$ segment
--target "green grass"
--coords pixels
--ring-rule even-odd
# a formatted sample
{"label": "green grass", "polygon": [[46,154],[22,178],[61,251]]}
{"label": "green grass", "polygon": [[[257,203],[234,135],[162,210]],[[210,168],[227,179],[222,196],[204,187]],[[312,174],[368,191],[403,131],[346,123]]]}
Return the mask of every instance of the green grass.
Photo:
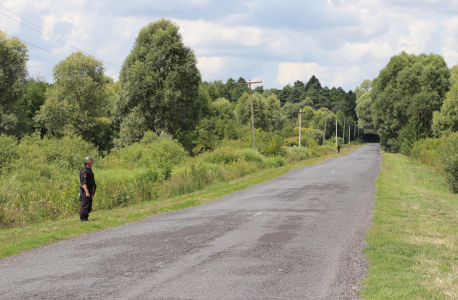
{"label": "green grass", "polygon": [[[223,196],[255,185],[285,174],[292,169],[314,164],[330,158],[347,154],[359,146],[344,148],[339,155],[333,153],[329,155],[306,160],[296,163],[273,169],[265,169],[236,180],[210,185],[204,190],[167,199],[160,201],[149,201],[122,208],[117,208],[110,210],[102,210],[91,213],[89,222],[81,223],[77,214],[66,218],[55,221],[48,221],[23,227],[4,229],[0,229],[0,258],[10,256],[50,243],[79,236],[84,233],[89,233],[97,230],[121,225],[125,223],[140,220],[152,215],[178,210],[219,199]],[[97,196],[95,196],[93,201],[97,201]]]}
{"label": "green grass", "polygon": [[382,170],[376,183],[377,187],[373,224],[369,231],[367,240],[369,247],[365,250],[370,266],[368,277],[361,283],[366,287],[360,292],[365,299],[458,299],[458,195],[450,193],[444,181],[434,169],[412,161],[405,156],[398,154],[385,154],[383,159]]}

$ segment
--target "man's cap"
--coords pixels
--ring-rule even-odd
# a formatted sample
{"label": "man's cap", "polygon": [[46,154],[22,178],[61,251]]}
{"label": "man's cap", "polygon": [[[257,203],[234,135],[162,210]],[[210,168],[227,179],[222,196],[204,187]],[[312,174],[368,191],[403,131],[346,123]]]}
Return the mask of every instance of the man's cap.
{"label": "man's cap", "polygon": [[85,164],[95,161],[94,160],[91,156],[90,156],[87,156],[87,158],[86,156],[84,160]]}

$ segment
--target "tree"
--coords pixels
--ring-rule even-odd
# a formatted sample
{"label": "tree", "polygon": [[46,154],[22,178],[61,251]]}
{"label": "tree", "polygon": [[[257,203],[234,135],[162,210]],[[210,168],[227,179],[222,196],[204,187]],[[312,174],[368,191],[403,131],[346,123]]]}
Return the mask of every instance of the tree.
{"label": "tree", "polygon": [[83,140],[92,142],[102,148],[102,150],[108,150],[107,142],[110,138],[109,128],[111,123],[108,116],[106,85],[111,81],[104,74],[104,70],[103,63],[90,56],[84,55],[80,51],[69,56],[54,67],[53,72],[54,84],[47,90],[45,102],[37,114],[34,119],[37,125],[45,127],[48,132],[59,137],[69,134],[75,134],[81,136]]}
{"label": "tree", "polygon": [[433,120],[432,129],[433,133],[436,137],[440,137],[447,136],[453,132],[458,132],[458,72],[455,71],[458,67],[458,64],[451,69],[452,76],[450,77],[451,87],[450,91],[447,93],[443,103],[440,110],[433,113]]}
{"label": "tree", "polygon": [[229,100],[232,102],[237,102],[240,97],[246,92],[250,92],[249,91],[248,85],[243,84],[241,85],[236,84],[239,83],[244,83],[247,81],[242,77],[241,77],[236,81],[238,82],[233,82],[231,83],[230,98]]}
{"label": "tree", "polygon": [[36,78],[30,78],[26,80],[26,88],[24,94],[19,102],[21,109],[25,114],[30,121],[34,120],[33,119],[40,109],[40,108],[45,102],[46,96],[45,94],[50,85],[41,74],[37,74]]}
{"label": "tree", "polygon": [[371,108],[373,101],[371,90],[371,86],[372,82],[366,78],[360,86],[355,89],[355,95],[357,99],[356,102],[356,106],[355,110],[357,115],[358,121],[358,127],[364,130],[365,133],[376,133],[372,118],[371,112]]}
{"label": "tree", "polygon": [[382,147],[388,152],[399,152],[402,141],[399,137],[399,133],[412,117],[418,117],[420,121],[427,130],[427,135],[431,135],[432,112],[439,110],[450,85],[449,80],[450,72],[442,56],[432,54],[410,55],[402,51],[399,55],[392,57],[386,67],[380,71],[379,75],[372,83],[372,95],[374,99],[371,109],[373,122],[379,133]]}
{"label": "tree", "polygon": [[[203,108],[208,106],[208,103],[201,103],[203,98],[199,96],[199,85],[201,81],[201,75],[196,65],[197,61],[192,49],[184,45],[177,24],[163,18],[155,22],[149,24],[141,29],[135,41],[133,48],[123,64],[120,74],[121,89],[119,100],[117,104],[117,113],[122,120],[120,127],[120,137],[117,141],[117,146],[123,146],[131,144],[141,138],[145,129],[157,132],[163,131],[175,135],[179,132],[192,130],[198,122]],[[131,130],[136,132],[135,136],[130,134]]]}
{"label": "tree", "polygon": [[309,80],[305,86],[304,90],[308,91],[312,88],[316,90],[317,91],[321,91],[323,89],[320,82],[315,76],[316,75],[312,75],[312,76]]}
{"label": "tree", "polygon": [[0,30],[0,134],[11,134],[19,136],[26,132],[29,128],[29,124],[26,117],[18,104],[24,93],[25,89],[25,84],[28,74],[26,65],[28,58],[27,54],[28,50],[26,45],[16,38],[7,38],[4,33]]}

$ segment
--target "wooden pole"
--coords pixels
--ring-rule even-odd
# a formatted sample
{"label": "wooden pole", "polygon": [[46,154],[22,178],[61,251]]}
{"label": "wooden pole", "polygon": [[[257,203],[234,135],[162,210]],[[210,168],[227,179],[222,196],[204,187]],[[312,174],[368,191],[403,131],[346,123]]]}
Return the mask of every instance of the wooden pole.
{"label": "wooden pole", "polygon": [[343,131],[343,144],[345,144],[345,137],[344,139],[345,131],[345,126],[346,116],[344,116],[344,120]]}
{"label": "wooden pole", "polygon": [[302,112],[300,107],[299,118],[299,142],[298,144],[300,148],[301,146],[301,114]]}
{"label": "wooden pole", "polygon": [[356,142],[356,122],[358,121],[353,121],[355,122],[354,133],[354,139]]}
{"label": "wooden pole", "polygon": [[253,140],[254,150],[256,150],[256,144],[255,131],[254,114],[253,103],[252,98],[252,94],[251,83],[249,83],[250,98],[251,110],[251,114],[252,128]]}
{"label": "wooden pole", "polygon": [[337,126],[337,116],[336,119],[336,136],[335,134],[336,138],[336,148],[338,145],[338,141]]}
{"label": "wooden pole", "polygon": [[324,129],[323,138],[323,145],[321,146],[324,146],[325,140],[326,129],[327,123],[328,110],[326,110],[326,116]]}
{"label": "wooden pole", "polygon": [[262,83],[262,81],[256,82],[252,82],[248,81],[248,82],[241,83],[237,83],[237,85],[243,85],[247,84],[249,86],[250,96],[251,114],[252,127],[253,137],[253,146],[256,151],[256,144],[255,131],[254,114],[252,96],[252,90],[251,85],[254,84],[258,83]]}

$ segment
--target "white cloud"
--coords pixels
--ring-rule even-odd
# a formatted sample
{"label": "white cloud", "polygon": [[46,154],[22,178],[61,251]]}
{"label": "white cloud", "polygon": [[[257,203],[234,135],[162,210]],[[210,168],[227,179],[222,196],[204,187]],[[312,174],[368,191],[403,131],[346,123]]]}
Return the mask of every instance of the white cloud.
{"label": "white cloud", "polygon": [[289,83],[291,84],[297,80],[306,81],[314,74],[323,84],[329,77],[329,67],[321,66],[316,63],[298,63],[289,62],[285,63],[279,63],[278,68],[279,73],[277,77],[277,82],[283,86]]}
{"label": "white cloud", "polygon": [[[27,19],[83,50],[120,66],[132,47],[136,35],[142,27],[163,16],[173,20],[180,26],[184,43],[194,49],[199,61],[198,66],[205,80],[245,77],[263,78],[265,88],[280,87],[299,79],[303,81],[315,74],[323,84],[341,86],[347,89],[353,88],[366,78],[373,79],[392,56],[403,50],[417,54],[441,51],[450,67],[458,60],[458,17],[453,15],[450,10],[458,7],[457,1],[421,0],[417,1],[343,0],[310,2],[298,1],[282,2],[266,0],[219,2],[212,0],[196,0],[159,2],[142,0],[132,5],[130,1],[121,0],[115,5],[105,0],[82,1],[64,0],[5,0],[2,4]],[[0,18],[0,29],[27,41],[64,56],[75,51],[5,18]],[[32,50],[30,60],[41,61],[43,65],[31,67],[31,75],[38,69],[49,78],[57,58],[45,53],[37,59],[38,50]],[[118,74],[118,68],[109,71]]]}

